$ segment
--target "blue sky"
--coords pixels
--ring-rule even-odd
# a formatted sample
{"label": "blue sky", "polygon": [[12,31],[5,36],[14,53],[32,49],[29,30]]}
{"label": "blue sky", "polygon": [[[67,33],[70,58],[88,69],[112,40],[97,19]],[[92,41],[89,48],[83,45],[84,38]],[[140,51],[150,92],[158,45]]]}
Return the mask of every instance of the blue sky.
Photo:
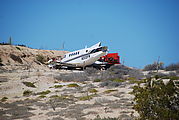
{"label": "blue sky", "polygon": [[62,48],[62,44],[65,43],[65,50],[71,51],[83,48],[85,45],[90,46],[100,41],[105,45],[109,47],[110,52],[117,52],[119,53],[124,64],[133,67],[141,68],[147,64],[153,63],[160,55],[160,60],[166,64],[179,62],[179,1],[177,0],[0,0],[0,42],[7,42],[10,35],[11,36],[14,44],[24,44],[33,48],[54,49],[58,49]]}

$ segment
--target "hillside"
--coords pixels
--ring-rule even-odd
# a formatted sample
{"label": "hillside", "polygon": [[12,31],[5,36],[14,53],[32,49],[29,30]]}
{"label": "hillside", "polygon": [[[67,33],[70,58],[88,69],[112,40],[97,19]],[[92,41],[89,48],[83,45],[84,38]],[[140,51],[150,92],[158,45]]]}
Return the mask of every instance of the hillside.
{"label": "hillside", "polygon": [[[67,51],[44,50],[40,50],[19,46],[4,45],[0,45],[0,56],[1,60],[0,73],[0,119],[6,120],[13,119],[20,119],[22,120],[27,119],[32,120],[37,119],[42,120],[46,119],[61,120],[91,120],[99,117],[103,118],[112,117],[118,117],[122,119],[132,119],[139,115],[132,107],[132,101],[134,96],[128,93],[132,91],[133,84],[128,83],[128,81],[124,81],[119,79],[114,79],[114,78],[123,76],[124,73],[128,74],[129,68],[120,65],[112,67],[113,68],[106,71],[99,71],[92,68],[86,69],[85,71],[69,70],[63,70],[49,69],[45,63],[50,58],[59,56],[63,56]],[[121,71],[117,70],[122,67],[125,68]],[[133,76],[133,72],[129,73]]]}
{"label": "hillside", "polygon": [[46,65],[42,64],[43,63],[39,60],[43,59],[44,63],[45,62],[49,59],[53,57],[55,57],[59,56],[63,57],[64,54],[68,52],[66,51],[48,50],[31,49],[31,48],[21,46],[5,45],[0,45],[0,52],[1,66],[6,69],[8,70],[19,69],[25,69],[25,67],[37,68],[42,67],[46,67]]}
{"label": "hillside", "polygon": [[[143,120],[143,116],[145,119],[152,118],[162,118],[167,116],[170,119],[175,120],[179,114],[179,96],[178,92],[179,86],[179,73],[175,70],[170,71],[160,70],[159,71],[155,70],[144,71],[119,64],[110,67],[109,69],[101,71],[90,67],[82,71],[76,70],[49,69],[45,63],[50,58],[64,55],[68,51],[38,50],[20,46],[0,45],[0,56],[1,60],[0,73],[0,120],[10,120],[14,119],[23,120],[78,120],[132,120],[139,119]],[[168,105],[170,101],[177,104]],[[169,111],[163,111],[167,109]],[[172,117],[169,113],[172,113]]]}

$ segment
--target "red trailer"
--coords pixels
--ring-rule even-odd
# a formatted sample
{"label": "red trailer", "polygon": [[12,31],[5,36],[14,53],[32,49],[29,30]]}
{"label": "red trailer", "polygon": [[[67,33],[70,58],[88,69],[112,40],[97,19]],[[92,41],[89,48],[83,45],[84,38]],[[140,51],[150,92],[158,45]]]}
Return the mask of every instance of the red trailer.
{"label": "red trailer", "polygon": [[120,64],[120,59],[118,53],[110,53],[106,55],[101,57],[100,58],[98,61],[105,62],[107,62],[107,64]]}
{"label": "red trailer", "polygon": [[119,57],[118,53],[110,53],[104,56],[100,57],[101,58],[97,60],[92,66],[98,69],[106,69],[115,64],[120,64],[120,55]]}

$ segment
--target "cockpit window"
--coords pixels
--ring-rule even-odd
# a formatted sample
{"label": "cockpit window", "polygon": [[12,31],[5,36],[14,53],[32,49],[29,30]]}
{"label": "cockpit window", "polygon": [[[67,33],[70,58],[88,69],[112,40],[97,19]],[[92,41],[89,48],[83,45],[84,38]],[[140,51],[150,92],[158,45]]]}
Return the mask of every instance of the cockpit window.
{"label": "cockpit window", "polygon": [[101,48],[94,49],[89,53],[93,53],[101,51],[106,52],[107,51],[107,47],[99,47]]}
{"label": "cockpit window", "polygon": [[102,50],[102,47],[96,49],[94,49],[89,53],[93,53],[98,52]]}

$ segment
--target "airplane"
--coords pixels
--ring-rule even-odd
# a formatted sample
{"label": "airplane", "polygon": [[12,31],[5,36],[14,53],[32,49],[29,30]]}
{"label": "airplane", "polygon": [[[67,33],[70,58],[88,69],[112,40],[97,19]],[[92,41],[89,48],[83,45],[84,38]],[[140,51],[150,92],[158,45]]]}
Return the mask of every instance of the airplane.
{"label": "airplane", "polygon": [[71,52],[68,53],[63,56],[65,57],[61,59],[63,60],[56,61],[56,63],[55,67],[62,68],[75,68],[80,67],[78,68],[83,68],[90,65],[94,63],[102,56],[106,55],[108,51],[108,50],[107,46],[101,46],[101,42],[98,43],[88,48],[86,47],[83,49],[78,50]]}

